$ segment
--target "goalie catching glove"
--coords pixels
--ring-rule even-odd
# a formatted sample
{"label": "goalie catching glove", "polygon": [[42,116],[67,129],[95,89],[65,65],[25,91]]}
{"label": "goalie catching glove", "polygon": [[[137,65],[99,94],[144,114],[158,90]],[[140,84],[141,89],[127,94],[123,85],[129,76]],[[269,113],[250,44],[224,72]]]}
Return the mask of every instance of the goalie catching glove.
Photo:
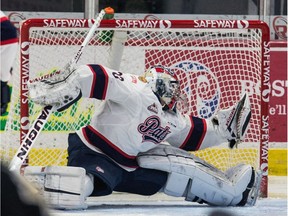
{"label": "goalie catching glove", "polygon": [[78,74],[75,68],[70,69],[69,67],[65,67],[63,71],[57,71],[53,73],[28,81],[28,87],[31,100],[37,104],[42,106],[46,106],[50,105],[54,107],[58,111],[60,112],[66,109],[74,103],[78,101],[82,96],[80,83],[78,81]]}

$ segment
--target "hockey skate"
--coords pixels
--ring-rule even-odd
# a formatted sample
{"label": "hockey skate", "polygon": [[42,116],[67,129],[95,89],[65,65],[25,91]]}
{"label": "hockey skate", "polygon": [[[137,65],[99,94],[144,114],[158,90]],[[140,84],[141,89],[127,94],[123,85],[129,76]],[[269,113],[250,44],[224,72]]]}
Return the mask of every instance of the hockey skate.
{"label": "hockey skate", "polygon": [[246,93],[242,95],[242,96],[238,103],[231,107],[227,109],[220,110],[217,115],[212,120],[213,124],[218,126],[219,133],[226,139],[229,141],[229,147],[232,148],[239,143],[239,142],[244,140],[247,130],[248,130],[251,117],[251,109],[248,95]]}
{"label": "hockey skate", "polygon": [[74,70],[76,69],[66,66],[63,70],[57,71],[51,74],[45,75],[41,77],[31,80],[29,80],[28,85],[30,96],[33,102],[40,105],[45,106],[49,105],[54,106],[57,111],[62,111],[66,109],[81,98],[82,95],[80,83],[78,81],[78,73]]}
{"label": "hockey skate", "polygon": [[242,200],[238,204],[237,206],[243,206],[245,205],[250,206],[254,206],[256,202],[259,195],[260,187],[262,176],[262,171],[254,171],[254,168],[253,171],[252,176],[250,182],[247,187],[243,194]]}

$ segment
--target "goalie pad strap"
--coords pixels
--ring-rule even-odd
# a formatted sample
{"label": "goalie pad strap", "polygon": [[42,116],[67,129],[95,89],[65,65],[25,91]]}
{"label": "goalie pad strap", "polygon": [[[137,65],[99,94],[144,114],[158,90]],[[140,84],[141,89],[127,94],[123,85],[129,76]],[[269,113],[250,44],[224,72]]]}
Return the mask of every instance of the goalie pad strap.
{"label": "goalie pad strap", "polygon": [[241,164],[228,170],[227,173],[222,172],[199,158],[180,149],[167,145],[160,145],[144,153],[139,154],[137,158],[140,167],[161,170],[169,173],[168,179],[163,189],[163,192],[169,195],[178,197],[181,196],[185,197],[187,201],[197,200],[199,198],[208,203],[214,205],[225,206],[232,205],[236,205],[241,201],[243,192],[246,188],[251,178],[252,171],[250,166]]}
{"label": "goalie pad strap", "polygon": [[85,169],[77,167],[55,166],[40,167],[40,166],[30,166],[24,169],[24,177],[33,184],[34,184],[39,191],[40,195],[42,195],[49,206],[56,209],[86,209],[87,205],[85,202],[87,196],[91,194],[93,190],[93,177],[86,175]]}

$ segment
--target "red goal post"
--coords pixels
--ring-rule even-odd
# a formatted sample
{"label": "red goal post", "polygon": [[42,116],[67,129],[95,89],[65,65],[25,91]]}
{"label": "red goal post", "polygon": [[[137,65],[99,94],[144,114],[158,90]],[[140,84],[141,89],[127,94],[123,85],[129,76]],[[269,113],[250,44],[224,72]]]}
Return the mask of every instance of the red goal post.
{"label": "red goal post", "polygon": [[[124,72],[140,74],[152,65],[161,64],[175,70],[181,84],[181,88],[184,99],[178,108],[184,113],[191,113],[200,117],[209,118],[215,114],[218,109],[230,106],[237,101],[244,90],[248,92],[252,106],[252,121],[246,140],[236,150],[228,150],[227,144],[220,147],[195,153],[219,168],[225,170],[236,163],[245,162],[251,164],[264,172],[261,187],[262,197],[267,197],[268,173],[268,138],[269,134],[268,113],[268,108],[270,88],[269,81],[269,28],[266,23],[260,21],[234,20],[103,20],[95,35],[84,52],[78,64],[94,63],[103,64]],[[11,114],[7,123],[5,131],[10,137],[19,136],[19,140],[15,141],[8,145],[9,149],[1,150],[11,157],[12,145],[19,144],[27,132],[31,123],[40,109],[28,99],[27,80],[63,67],[79,47],[93,22],[91,19],[28,19],[21,24],[20,41],[20,58],[19,65],[20,77],[14,80],[20,87],[19,92],[15,91],[11,104]],[[87,103],[82,100],[63,113],[55,113],[44,129],[43,136],[29,156],[29,165],[57,165],[65,163],[66,138],[57,138],[88,123],[93,113],[94,102]],[[59,151],[59,145],[64,147]]]}

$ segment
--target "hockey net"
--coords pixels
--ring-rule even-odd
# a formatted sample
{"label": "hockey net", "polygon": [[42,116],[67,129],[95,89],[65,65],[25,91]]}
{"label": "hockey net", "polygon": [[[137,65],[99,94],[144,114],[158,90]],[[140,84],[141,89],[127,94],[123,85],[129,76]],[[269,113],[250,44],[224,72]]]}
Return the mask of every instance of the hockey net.
{"label": "hockey net", "polygon": [[[266,24],[259,21],[220,20],[103,20],[100,26],[81,57],[79,64],[95,63],[102,64],[121,71],[134,74],[142,74],[149,66],[160,64],[169,67],[175,71],[180,81],[183,98],[178,108],[184,113],[191,113],[196,116],[210,119],[220,109],[233,105],[244,91],[248,92],[252,107],[252,121],[246,140],[235,149],[229,149],[227,143],[217,147],[199,151],[194,154],[223,170],[242,162],[251,164],[258,169],[262,169],[264,173],[261,190],[263,196],[267,196],[268,132],[268,99],[265,85],[269,83],[269,57],[265,56],[268,52],[269,30]],[[13,81],[13,87],[12,100],[1,147],[1,159],[7,161],[11,160],[29,128],[29,123],[33,122],[42,108],[29,100],[27,86],[27,80],[61,69],[76,54],[93,20],[79,19],[30,19],[21,24],[21,41],[19,66],[15,70]],[[65,111],[53,113],[37,140],[26,161],[26,165],[66,165],[67,135],[89,123],[95,107],[99,105],[99,101],[82,99]]]}

